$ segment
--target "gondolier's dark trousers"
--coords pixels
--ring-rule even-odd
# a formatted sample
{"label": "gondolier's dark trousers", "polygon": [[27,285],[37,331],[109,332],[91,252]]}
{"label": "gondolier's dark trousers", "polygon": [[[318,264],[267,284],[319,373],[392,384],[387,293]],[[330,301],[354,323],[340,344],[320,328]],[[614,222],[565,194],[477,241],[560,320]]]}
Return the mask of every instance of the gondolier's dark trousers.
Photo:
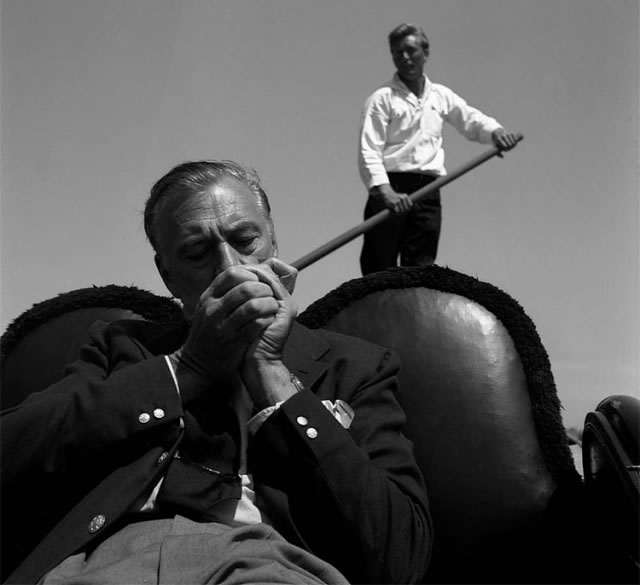
{"label": "gondolier's dark trousers", "polygon": [[[401,215],[394,214],[384,222],[364,234],[364,240],[360,258],[360,264],[363,275],[396,266],[400,255],[400,266],[425,266],[435,263],[441,226],[441,203],[440,192],[438,188],[413,206],[407,214]],[[392,172],[387,174],[391,185],[396,192],[410,194],[436,180],[437,176],[414,173],[398,173]],[[367,219],[385,208],[384,204],[376,198],[369,196],[363,217]]]}

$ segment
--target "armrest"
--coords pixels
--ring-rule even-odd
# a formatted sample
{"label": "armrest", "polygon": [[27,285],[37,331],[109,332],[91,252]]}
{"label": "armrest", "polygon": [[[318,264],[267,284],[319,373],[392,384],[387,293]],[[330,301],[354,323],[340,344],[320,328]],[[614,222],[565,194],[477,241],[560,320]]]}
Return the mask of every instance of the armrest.
{"label": "armrest", "polygon": [[607,544],[608,551],[602,551],[611,558],[611,566],[619,567],[624,573],[623,578],[631,578],[636,583],[640,574],[639,545],[640,456],[639,438],[640,424],[640,400],[632,396],[614,395],[602,400],[596,408],[586,416],[582,448],[585,485],[589,509],[593,511],[593,530],[598,531],[597,540]]}

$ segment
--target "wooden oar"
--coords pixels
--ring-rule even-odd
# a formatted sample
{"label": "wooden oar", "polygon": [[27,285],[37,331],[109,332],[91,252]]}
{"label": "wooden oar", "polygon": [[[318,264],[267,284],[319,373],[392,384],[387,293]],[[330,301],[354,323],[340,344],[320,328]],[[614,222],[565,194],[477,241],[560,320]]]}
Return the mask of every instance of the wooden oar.
{"label": "wooden oar", "polygon": [[[392,213],[388,208],[376,214],[302,257],[292,263],[299,271],[308,266],[361,235],[387,220]],[[447,175],[440,177],[428,185],[416,191],[409,196],[413,204],[430,193],[458,178],[496,155],[501,157],[504,151],[495,146],[462,165]],[[520,142],[523,138],[523,134],[517,134],[517,141]]]}

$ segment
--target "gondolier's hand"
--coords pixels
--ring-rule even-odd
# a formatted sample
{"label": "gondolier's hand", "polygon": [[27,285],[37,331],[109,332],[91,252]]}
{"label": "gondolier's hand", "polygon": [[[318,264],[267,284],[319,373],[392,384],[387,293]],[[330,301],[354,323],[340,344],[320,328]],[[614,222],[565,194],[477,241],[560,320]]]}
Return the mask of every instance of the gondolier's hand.
{"label": "gondolier's hand", "polygon": [[499,128],[492,133],[492,138],[494,145],[502,151],[506,151],[510,150],[516,146],[518,141],[517,134],[507,131],[503,128]]}
{"label": "gondolier's hand", "polygon": [[413,203],[407,194],[395,192],[389,183],[372,187],[369,192],[371,196],[382,201],[386,207],[396,214],[402,214],[407,212],[412,208]]}

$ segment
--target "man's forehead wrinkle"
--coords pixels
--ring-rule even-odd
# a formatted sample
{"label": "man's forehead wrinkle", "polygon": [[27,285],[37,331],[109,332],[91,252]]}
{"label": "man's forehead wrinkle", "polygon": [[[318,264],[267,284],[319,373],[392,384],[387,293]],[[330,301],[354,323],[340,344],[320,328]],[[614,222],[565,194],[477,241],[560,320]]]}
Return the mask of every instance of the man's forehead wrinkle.
{"label": "man's forehead wrinkle", "polygon": [[177,240],[186,246],[208,239],[223,240],[234,234],[248,230],[261,230],[261,217],[256,210],[243,204],[234,198],[227,200],[225,204],[220,205],[218,200],[214,201],[194,201],[187,203],[179,209],[174,209],[169,222],[174,226],[172,230]]}
{"label": "man's forehead wrinkle", "polygon": [[186,214],[179,218],[174,216],[173,219],[179,230],[188,233],[201,233],[209,230],[214,226],[222,231],[234,231],[238,229],[253,227],[257,225],[256,218],[249,217],[237,209],[225,210],[206,209],[203,213],[202,210],[195,210],[185,217]]}
{"label": "man's forehead wrinkle", "polygon": [[227,178],[198,193],[175,193],[167,199],[160,213],[164,218],[162,232],[166,233],[169,239],[186,244],[193,243],[203,239],[224,239],[243,230],[264,230],[265,219],[260,209],[255,195],[247,185],[233,178]]}

